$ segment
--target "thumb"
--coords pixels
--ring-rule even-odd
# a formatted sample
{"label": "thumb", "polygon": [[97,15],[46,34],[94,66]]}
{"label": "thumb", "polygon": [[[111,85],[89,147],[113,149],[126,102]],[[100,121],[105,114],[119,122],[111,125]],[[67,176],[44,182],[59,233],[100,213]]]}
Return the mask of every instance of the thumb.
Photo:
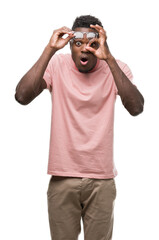
{"label": "thumb", "polygon": [[74,36],[74,35],[71,31],[69,34],[68,32],[68,38],[67,36],[64,40],[66,45]]}

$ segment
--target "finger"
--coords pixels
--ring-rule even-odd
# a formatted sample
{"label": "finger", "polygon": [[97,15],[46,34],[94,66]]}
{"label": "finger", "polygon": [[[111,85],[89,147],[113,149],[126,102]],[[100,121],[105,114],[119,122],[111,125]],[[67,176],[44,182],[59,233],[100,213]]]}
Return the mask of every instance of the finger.
{"label": "finger", "polygon": [[89,47],[93,48],[97,50],[98,49],[100,44],[99,45],[99,40],[95,38],[94,38],[92,39],[91,39],[87,45]]}
{"label": "finger", "polygon": [[69,40],[73,38],[74,36],[74,34],[72,33],[68,33],[68,37],[65,39]]}
{"label": "finger", "polygon": [[67,34],[72,36],[73,35],[74,37],[74,31],[67,32],[69,33]]}
{"label": "finger", "polygon": [[74,33],[70,32],[65,33],[67,34],[62,35],[62,38],[65,39],[70,39],[74,37]]}
{"label": "finger", "polygon": [[67,44],[74,36],[74,34],[69,34],[68,37],[67,36],[64,40],[65,44]]}
{"label": "finger", "polygon": [[66,36],[64,35],[73,36],[74,36],[74,33],[72,31],[70,32],[64,30],[60,30],[62,31],[57,32],[58,38],[63,38],[63,36],[65,40]]}
{"label": "finger", "polygon": [[55,29],[55,33],[58,33],[58,35],[64,33],[65,34],[69,32],[73,32],[71,29],[65,26],[63,27],[56,30]]}
{"label": "finger", "polygon": [[96,50],[94,48],[87,46],[84,48],[89,51],[94,54],[95,54]]}
{"label": "finger", "polygon": [[98,33],[101,29],[100,26],[96,25],[92,25],[91,23],[90,27],[98,31]]}
{"label": "finger", "polygon": [[88,45],[90,45],[95,42],[99,42],[100,41],[96,38],[93,38],[89,40]]}
{"label": "finger", "polygon": [[90,27],[92,28],[96,28],[94,29],[101,31],[99,30],[104,29],[102,27],[97,24],[95,25],[91,24]]}
{"label": "finger", "polygon": [[64,25],[61,29],[61,30],[65,30],[69,32],[71,31],[71,29],[65,26]]}
{"label": "finger", "polygon": [[102,28],[104,27],[99,26],[98,24],[94,25],[91,24],[90,27],[93,28],[98,31],[99,34],[106,35],[106,31]]}
{"label": "finger", "polygon": [[72,32],[69,30],[70,31],[63,29],[62,29],[57,32],[60,34],[66,34]]}

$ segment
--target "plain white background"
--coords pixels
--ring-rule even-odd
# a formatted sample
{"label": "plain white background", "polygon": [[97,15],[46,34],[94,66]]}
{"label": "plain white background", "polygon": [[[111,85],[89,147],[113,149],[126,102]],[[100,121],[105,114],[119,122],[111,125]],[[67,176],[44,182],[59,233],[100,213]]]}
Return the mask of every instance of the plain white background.
{"label": "plain white background", "polygon": [[[50,177],[47,173],[47,169],[49,145],[51,112],[51,97],[48,90],[44,90],[42,94],[27,106],[23,106],[16,102],[14,98],[15,88],[22,76],[26,73],[39,57],[50,38],[54,29],[64,26],[71,27],[76,16],[90,14],[99,18],[102,22],[107,33],[109,47],[114,57],[128,64],[134,74],[134,82],[145,98],[145,105],[144,112],[136,117],[132,117],[124,108],[119,97],[117,98],[115,112],[115,133],[114,148],[115,162],[118,172],[116,179],[117,191],[117,196],[115,205],[114,240],[140,240],[159,239],[158,227],[159,209],[158,205],[159,201],[158,186],[159,179],[158,175],[159,171],[158,137],[159,131],[158,124],[159,120],[158,107],[158,89],[159,85],[158,68],[159,43],[158,26],[159,19],[157,1],[136,0],[132,1],[125,0],[97,1],[69,1],[33,0],[23,1],[17,0],[13,1],[9,0],[1,4],[0,22],[1,26],[0,49],[1,84],[0,93],[1,114],[0,135],[1,139],[0,162],[0,239],[7,240],[12,239],[21,240],[50,239],[47,209],[47,200],[46,193]],[[62,53],[69,52],[69,45],[61,50]],[[79,239],[83,239],[83,226]]]}

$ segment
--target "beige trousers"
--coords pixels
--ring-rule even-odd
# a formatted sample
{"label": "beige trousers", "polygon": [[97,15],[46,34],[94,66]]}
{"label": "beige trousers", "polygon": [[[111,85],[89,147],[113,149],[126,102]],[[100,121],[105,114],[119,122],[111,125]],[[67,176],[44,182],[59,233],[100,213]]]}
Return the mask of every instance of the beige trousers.
{"label": "beige trousers", "polygon": [[100,179],[73,177],[51,176],[49,184],[47,193],[48,201],[48,210],[50,229],[52,240],[77,240],[79,235],[81,231],[81,227],[80,222],[82,217],[83,224],[84,236],[84,240],[112,240],[113,224],[113,215],[114,203],[116,196],[116,190],[115,181],[113,178],[109,179]]}

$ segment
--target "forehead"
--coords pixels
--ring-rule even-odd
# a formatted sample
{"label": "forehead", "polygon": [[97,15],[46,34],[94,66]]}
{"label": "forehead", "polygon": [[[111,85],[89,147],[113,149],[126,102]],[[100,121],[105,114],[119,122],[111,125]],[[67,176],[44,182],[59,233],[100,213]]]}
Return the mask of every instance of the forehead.
{"label": "forehead", "polygon": [[97,32],[95,29],[91,28],[78,27],[77,29],[76,27],[74,31],[85,32]]}

